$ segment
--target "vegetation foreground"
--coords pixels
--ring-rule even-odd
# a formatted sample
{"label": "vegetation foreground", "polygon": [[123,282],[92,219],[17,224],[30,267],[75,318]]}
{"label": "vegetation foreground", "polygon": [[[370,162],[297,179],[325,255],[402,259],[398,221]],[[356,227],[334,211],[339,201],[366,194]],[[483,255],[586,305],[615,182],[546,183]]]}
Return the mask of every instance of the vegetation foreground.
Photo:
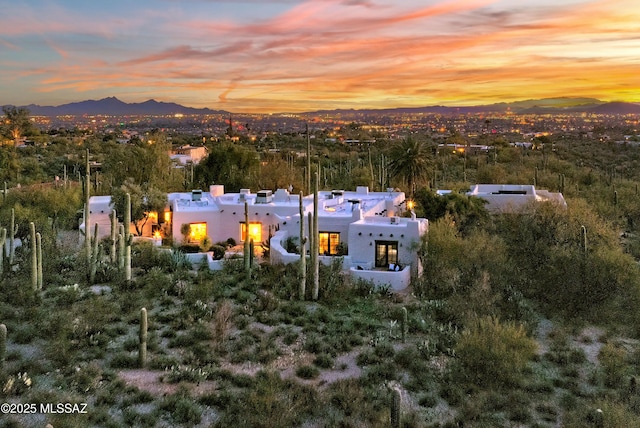
{"label": "vegetation foreground", "polygon": [[[229,180],[229,189],[286,187],[290,176],[301,182],[303,166],[291,153],[264,156],[264,171],[248,146],[224,143],[210,149],[211,155],[187,177],[170,168],[165,147],[139,142],[126,149],[109,140],[87,140],[81,145],[63,140],[44,146],[0,150],[1,173],[10,184],[28,178],[38,184],[62,170],[79,179],[55,186],[12,186],[0,205],[0,225],[7,230],[5,243],[15,234],[24,244],[0,258],[0,336],[0,401],[11,406],[0,418],[0,427],[172,426],[323,427],[522,427],[640,427],[640,397],[637,385],[640,357],[640,301],[639,242],[640,206],[637,147],[579,141],[538,141],[541,148],[527,151],[495,141],[494,152],[479,155],[441,154],[428,143],[409,139],[394,146],[401,154],[414,153],[416,158],[402,160],[382,146],[335,154],[337,146],[318,149],[314,156],[327,188],[406,185],[415,198],[417,215],[431,219],[428,237],[419,246],[424,272],[405,293],[393,293],[343,275],[339,257],[332,266],[321,266],[319,300],[298,299],[299,266],[272,265],[257,259],[248,272],[243,259],[229,259],[222,271],[214,272],[190,265],[175,243],[174,252],[140,243],[132,246],[132,280],[126,280],[108,239],[91,248],[91,269],[87,264],[87,249],[78,238],[76,212],[82,207],[81,162],[87,147],[103,165],[92,186],[99,195],[115,188],[141,186],[140,194],[171,185],[173,189]],[[472,183],[535,183],[537,187],[562,191],[569,208],[534,204],[521,214],[489,216],[480,201],[458,192]],[[34,267],[36,240],[41,246],[41,265]],[[434,194],[437,187],[455,190],[445,197]],[[57,412],[56,403],[71,404]],[[381,159],[379,171],[371,159]]]}

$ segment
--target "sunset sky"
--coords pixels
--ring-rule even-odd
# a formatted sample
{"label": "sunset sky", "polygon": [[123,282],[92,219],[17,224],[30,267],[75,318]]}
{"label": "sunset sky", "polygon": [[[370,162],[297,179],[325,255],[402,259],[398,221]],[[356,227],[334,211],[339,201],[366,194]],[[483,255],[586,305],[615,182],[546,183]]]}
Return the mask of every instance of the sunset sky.
{"label": "sunset sky", "polygon": [[341,108],[380,108],[434,105],[467,105],[561,96],[592,97],[603,100],[640,102],[640,0],[470,0],[446,1],[424,0],[113,0],[105,1],[67,0],[0,1],[0,105],[50,105],[115,96],[126,102],[141,102],[149,99],[238,112],[289,112]]}

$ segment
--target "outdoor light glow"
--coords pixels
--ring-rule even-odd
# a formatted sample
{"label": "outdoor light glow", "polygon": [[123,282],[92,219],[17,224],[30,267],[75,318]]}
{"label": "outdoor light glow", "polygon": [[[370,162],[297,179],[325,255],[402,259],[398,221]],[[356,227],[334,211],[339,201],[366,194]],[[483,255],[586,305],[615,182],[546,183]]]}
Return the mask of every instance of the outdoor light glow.
{"label": "outdoor light glow", "polygon": [[414,202],[412,200],[408,200],[410,201],[407,201],[407,207],[409,210],[413,210],[414,208]]}
{"label": "outdoor light glow", "polygon": [[190,223],[189,238],[190,242],[200,242],[203,238],[207,236],[207,223]]}
{"label": "outdoor light glow", "polygon": [[[249,223],[249,239],[252,239],[255,243],[262,242],[262,223]],[[241,223],[241,240],[244,241],[246,240],[246,228],[245,223]]]}

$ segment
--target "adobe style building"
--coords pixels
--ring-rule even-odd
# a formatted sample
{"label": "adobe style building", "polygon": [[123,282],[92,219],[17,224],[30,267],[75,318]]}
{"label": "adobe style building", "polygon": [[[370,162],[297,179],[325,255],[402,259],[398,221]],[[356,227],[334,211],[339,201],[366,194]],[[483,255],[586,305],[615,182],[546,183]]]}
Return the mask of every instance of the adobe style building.
{"label": "adobe style building", "polygon": [[[355,277],[371,281],[376,284],[389,286],[396,291],[408,287],[411,279],[423,271],[418,256],[422,237],[428,232],[428,221],[414,216],[404,217],[407,212],[405,194],[389,189],[385,192],[372,192],[364,185],[353,191],[335,190],[318,192],[318,237],[320,261],[329,265],[337,256],[342,258],[343,269]],[[248,188],[236,193],[225,193],[223,185],[211,185],[208,191],[196,190],[168,195],[169,205],[164,212],[152,215],[143,232],[143,236],[153,238],[160,242],[162,237],[172,237],[174,243],[200,243],[206,236],[214,243],[232,239],[239,244],[251,238],[257,246],[269,240],[271,263],[293,263],[300,259],[300,255],[286,250],[299,246],[300,222],[300,195],[291,194],[287,189],[263,190],[253,193]],[[110,197],[98,196],[90,199],[91,223],[99,223],[101,237],[109,234],[109,216],[110,210],[105,208],[110,201]],[[313,215],[313,195],[302,196],[305,236],[309,236],[309,214]],[[213,270],[221,266],[220,262],[212,260],[209,253],[207,261]],[[248,226],[245,221],[245,203],[248,208]],[[308,253],[310,249],[308,242],[304,249]]]}
{"label": "adobe style building", "polygon": [[549,202],[556,203],[564,208],[568,207],[562,193],[538,189],[533,185],[493,184],[475,184],[466,195],[478,197],[487,201],[486,207],[489,212],[494,214],[505,213],[519,213],[529,205],[536,202]]}

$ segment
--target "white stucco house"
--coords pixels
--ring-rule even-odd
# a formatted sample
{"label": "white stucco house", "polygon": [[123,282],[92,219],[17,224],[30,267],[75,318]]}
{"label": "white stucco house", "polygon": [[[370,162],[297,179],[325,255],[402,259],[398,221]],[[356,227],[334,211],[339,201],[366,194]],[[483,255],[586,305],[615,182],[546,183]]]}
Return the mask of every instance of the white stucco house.
{"label": "white stucco house", "polygon": [[562,193],[547,191],[549,190],[536,189],[534,185],[494,184],[475,184],[466,195],[479,197],[487,201],[486,207],[489,212],[494,213],[517,213],[527,206],[535,202],[552,202],[566,208],[567,205]]}
{"label": "white stucco house", "polygon": [[[405,194],[389,189],[385,192],[372,192],[364,185],[353,191],[335,190],[318,192],[318,227],[319,251],[321,262],[328,264],[336,257],[342,257],[343,268],[357,278],[361,278],[399,290],[406,288],[413,277],[422,271],[418,255],[421,238],[428,231],[428,220],[414,217],[402,217],[406,212]],[[199,242],[206,236],[214,243],[232,239],[239,244],[250,238],[257,244],[270,241],[270,263],[292,263],[299,259],[299,254],[287,252],[287,240],[299,242],[300,220],[299,205],[301,196],[292,194],[287,189],[263,190],[254,193],[246,188],[237,193],[225,193],[223,185],[211,185],[208,191],[197,191],[168,194],[169,205],[164,212],[153,216],[145,230],[145,236],[172,236],[174,243]],[[99,222],[101,236],[109,235],[109,195],[90,198],[91,223]],[[309,233],[308,215],[313,213],[313,194],[302,198],[306,237]],[[249,226],[245,224],[245,201],[249,211]],[[311,251],[307,243],[306,252]]]}

